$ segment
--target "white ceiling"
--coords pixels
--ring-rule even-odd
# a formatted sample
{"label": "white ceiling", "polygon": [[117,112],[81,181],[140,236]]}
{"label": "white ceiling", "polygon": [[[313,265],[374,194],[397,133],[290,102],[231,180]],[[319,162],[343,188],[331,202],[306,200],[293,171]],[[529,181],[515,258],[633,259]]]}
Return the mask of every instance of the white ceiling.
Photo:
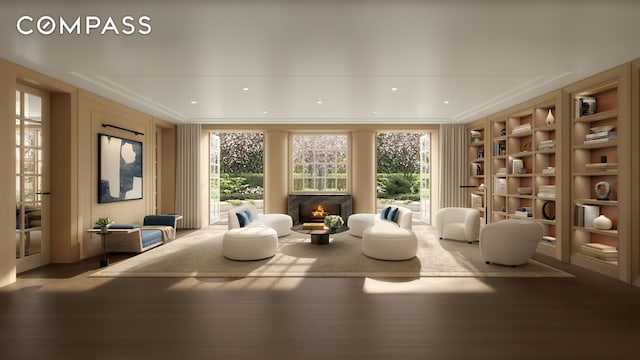
{"label": "white ceiling", "polygon": [[[467,122],[563,86],[587,76],[640,57],[640,0],[535,0],[386,0],[276,1],[134,0],[105,0],[97,4],[75,0],[0,1],[0,56],[161,118],[178,123],[302,123],[312,121],[332,123],[444,123]],[[110,16],[118,21],[125,15],[151,17],[151,35],[99,35],[98,30],[90,35],[19,35],[15,24],[21,15],[61,17],[70,22],[79,16],[96,15],[105,21]]]}

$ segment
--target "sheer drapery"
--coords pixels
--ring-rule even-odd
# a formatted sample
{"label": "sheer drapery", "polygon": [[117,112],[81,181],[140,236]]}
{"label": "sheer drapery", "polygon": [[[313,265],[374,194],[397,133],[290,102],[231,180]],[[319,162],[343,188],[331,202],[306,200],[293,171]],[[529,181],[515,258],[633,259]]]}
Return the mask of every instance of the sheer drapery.
{"label": "sheer drapery", "polygon": [[466,129],[464,124],[442,124],[440,127],[440,161],[441,167],[440,172],[440,207],[465,207],[465,190],[459,186],[466,184]]}
{"label": "sheer drapery", "polygon": [[202,225],[202,208],[201,199],[203,190],[200,183],[201,173],[201,144],[202,132],[200,124],[186,124],[177,126],[177,132],[176,179],[176,211],[184,217],[178,225],[182,228],[200,228]]}

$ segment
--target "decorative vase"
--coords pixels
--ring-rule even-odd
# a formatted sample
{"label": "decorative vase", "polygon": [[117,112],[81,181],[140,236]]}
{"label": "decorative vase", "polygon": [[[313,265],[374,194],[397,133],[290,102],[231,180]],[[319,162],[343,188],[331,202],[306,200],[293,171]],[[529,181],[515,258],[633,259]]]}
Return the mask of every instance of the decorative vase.
{"label": "decorative vase", "polygon": [[335,234],[337,230],[337,228],[333,227],[331,229],[330,227],[330,232],[331,234]]}
{"label": "decorative vase", "polygon": [[550,125],[555,123],[555,118],[553,114],[551,109],[549,109],[548,112],[548,114],[545,121],[546,123],[546,124]]}
{"label": "decorative vase", "polygon": [[593,220],[593,227],[597,229],[606,230],[608,230],[612,228],[612,221],[604,215],[600,215]]}
{"label": "decorative vase", "polygon": [[100,229],[101,234],[108,234],[108,226],[101,226]]}

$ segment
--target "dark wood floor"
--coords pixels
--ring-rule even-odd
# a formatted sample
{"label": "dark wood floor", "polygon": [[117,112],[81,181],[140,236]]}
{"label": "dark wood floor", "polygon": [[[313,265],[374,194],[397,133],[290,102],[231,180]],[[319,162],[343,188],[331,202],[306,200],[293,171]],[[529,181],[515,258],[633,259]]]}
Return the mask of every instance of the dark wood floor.
{"label": "dark wood floor", "polygon": [[538,257],[577,276],[573,278],[430,278],[414,281],[350,278],[256,278],[234,279],[200,278],[88,278],[97,268],[98,258],[70,265],[51,265],[19,275],[17,283],[0,288],[0,359],[347,359],[640,359],[640,289],[606,277]]}

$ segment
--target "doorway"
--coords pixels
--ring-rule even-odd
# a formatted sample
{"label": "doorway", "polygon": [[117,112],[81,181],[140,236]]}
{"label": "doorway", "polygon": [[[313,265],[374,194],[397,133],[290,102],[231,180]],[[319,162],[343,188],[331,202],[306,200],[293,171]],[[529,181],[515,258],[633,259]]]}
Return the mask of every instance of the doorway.
{"label": "doorway", "polygon": [[49,216],[49,94],[26,86],[18,85],[16,89],[16,116],[15,120],[16,140],[16,272],[21,272],[45,265],[50,263]]}

